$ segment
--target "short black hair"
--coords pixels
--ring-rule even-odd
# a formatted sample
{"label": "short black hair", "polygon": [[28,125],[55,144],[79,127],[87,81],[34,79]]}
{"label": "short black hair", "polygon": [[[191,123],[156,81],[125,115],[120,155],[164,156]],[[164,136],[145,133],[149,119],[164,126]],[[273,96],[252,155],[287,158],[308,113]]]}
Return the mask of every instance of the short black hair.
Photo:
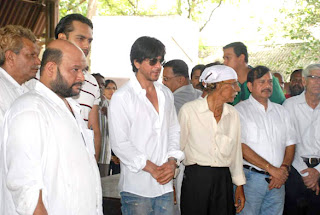
{"label": "short black hair", "polygon": [[58,38],[59,33],[64,33],[68,38],[69,33],[73,31],[74,29],[73,25],[72,24],[73,21],[78,21],[82,23],[87,24],[93,31],[93,25],[91,20],[84,16],[80,14],[74,13],[76,14],[70,14],[62,18],[57,25],[55,29],[55,39],[59,39]]}
{"label": "short black hair", "polygon": [[105,82],[105,87],[107,87],[109,83],[113,83],[116,87],[117,90],[117,84],[115,83],[116,82],[110,79],[107,79]]}
{"label": "short black hair", "polygon": [[300,72],[302,76],[302,73],[303,69],[297,69],[293,71],[290,76],[290,81],[291,81],[294,74]]}
{"label": "short black hair", "polygon": [[53,62],[57,64],[59,66],[61,63],[63,55],[62,51],[58,49],[52,48],[47,48],[44,52],[42,58],[40,69],[40,75],[41,75],[43,70],[45,66],[48,62]]}
{"label": "short black hair", "polygon": [[232,43],[231,43],[223,47],[223,49],[232,48],[234,49],[234,52],[238,58],[241,54],[244,54],[245,58],[245,62],[248,63],[248,56],[247,47],[241,42],[234,42]]}
{"label": "short black hair", "polygon": [[166,62],[163,67],[172,67],[172,70],[175,76],[182,76],[188,78],[189,78],[188,69],[188,67],[186,63],[182,60],[178,59],[176,59]]}
{"label": "short black hair", "polygon": [[143,37],[138,38],[133,44],[131,48],[130,57],[131,64],[133,69],[133,72],[137,72],[139,70],[135,67],[134,62],[135,60],[140,63],[144,60],[147,59],[152,59],[161,56],[162,59],[164,59],[165,51],[165,47],[163,43],[157,39],[152,37],[145,36],[141,36]]}
{"label": "short black hair", "polygon": [[99,73],[93,73],[92,76],[96,77],[94,78],[99,77],[104,79],[104,76]]}
{"label": "short black hair", "polygon": [[247,78],[247,82],[253,83],[254,81],[255,80],[260,78],[266,74],[266,73],[270,72],[270,69],[268,67],[259,65],[260,66],[258,66],[254,68],[248,73]]}
{"label": "short black hair", "polygon": [[192,68],[191,75],[191,80],[193,76],[195,71],[198,70],[200,70],[200,75],[201,75],[205,68],[205,65],[203,64],[199,64],[197,65]]}

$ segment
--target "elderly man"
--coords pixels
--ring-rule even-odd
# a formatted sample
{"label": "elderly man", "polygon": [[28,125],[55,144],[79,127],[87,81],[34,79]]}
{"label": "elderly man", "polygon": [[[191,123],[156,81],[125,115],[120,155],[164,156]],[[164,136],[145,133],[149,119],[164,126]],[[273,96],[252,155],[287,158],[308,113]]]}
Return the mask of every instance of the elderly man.
{"label": "elderly man", "polygon": [[27,81],[35,77],[40,63],[38,56],[39,52],[39,48],[36,43],[36,38],[30,30],[20,26],[8,25],[0,29],[0,137],[2,137],[2,130],[3,120],[5,113],[15,99],[29,90],[24,84]]}
{"label": "elderly man", "polygon": [[[101,136],[99,124],[99,114],[100,92],[99,86],[95,78],[89,73],[85,73],[85,81],[79,95],[75,97],[76,101],[81,105],[81,113],[89,129],[92,129],[94,132],[94,147],[96,160],[98,161],[99,159],[101,144]],[[57,25],[55,29],[55,38],[67,40],[79,46],[87,57],[89,55],[92,39],[93,29],[93,25],[90,19],[87,18],[80,14],[69,14],[61,19]]]}
{"label": "elderly man", "polygon": [[173,93],[174,97],[174,102],[177,113],[178,114],[181,107],[185,103],[196,99],[200,97],[202,93],[200,90],[194,89],[189,79],[188,67],[186,63],[182,60],[176,59],[177,60],[172,60],[167,62],[163,67],[163,79],[162,83],[168,87]]}
{"label": "elderly man", "polygon": [[302,71],[302,82],[305,88],[305,91],[299,95],[289,98],[283,105],[289,112],[295,127],[295,131],[298,137],[298,142],[296,152],[289,177],[286,186],[286,195],[285,214],[292,215],[304,215],[319,214],[320,208],[319,188],[320,156],[320,75],[320,64],[311,64]]}
{"label": "elderly man", "polygon": [[48,214],[53,215],[70,214],[89,215],[102,215],[102,196],[100,179],[93,152],[89,150],[89,145],[93,144],[92,131],[87,128],[80,114],[80,107],[71,97],[79,94],[84,79],[83,72],[87,65],[83,52],[73,44],[67,41],[55,40],[48,47],[44,53],[40,71],[40,82],[36,82],[35,89],[23,95],[13,103],[6,116],[4,126],[3,148],[1,156],[1,167],[4,171],[2,178],[6,186],[2,188],[6,191],[1,193],[5,203],[1,214],[30,214],[41,215]]}
{"label": "elderly man", "polygon": [[[185,104],[181,109],[179,113],[179,120],[181,127],[181,138],[180,140],[181,148],[185,153],[185,158],[183,162],[186,166],[182,187],[181,200],[181,210],[182,214],[199,215],[220,214],[227,215],[235,215],[235,205],[238,212],[240,212],[244,206],[245,199],[242,185],[245,184],[245,178],[242,166],[242,155],[240,137],[240,122],[239,115],[235,108],[227,103],[232,102],[240,89],[237,83],[237,74],[233,69],[224,65],[215,65],[205,69],[201,76],[203,83],[208,90],[208,95],[203,99],[199,99]],[[233,198],[233,184],[237,185],[235,196],[235,204]]]}
{"label": "elderly man", "polygon": [[175,171],[178,162],[184,158],[184,153],[180,151],[179,142],[180,127],[178,122],[172,94],[168,88],[157,82],[161,71],[161,65],[164,61],[165,47],[160,41],[154,38],[145,36],[137,39],[132,46],[130,56],[132,67],[136,77],[132,79],[125,85],[113,94],[108,111],[110,139],[112,149],[121,162],[121,172],[119,184],[123,214],[148,214],[152,212],[155,214],[173,214],[173,188],[172,181]]}
{"label": "elderly man", "polygon": [[[241,90],[235,99],[231,104],[235,105],[241,101],[248,99],[250,95],[250,91],[248,90],[247,83],[247,75],[251,69],[248,63],[248,56],[247,47],[241,42],[235,42],[227,45],[222,48],[224,53],[223,57],[225,65],[229,66],[237,72],[239,85]],[[284,103],[285,97],[279,84],[279,83],[275,77],[273,77],[272,80],[273,81],[272,85],[273,87],[272,94],[270,97],[270,101],[280,104]]]}
{"label": "elderly man", "polygon": [[289,89],[289,93],[285,95],[287,97],[285,98],[290,98],[290,97],[299,95],[304,91],[304,87],[302,83],[302,69],[297,69],[292,72],[290,76]]}
{"label": "elderly man", "polygon": [[245,206],[241,214],[267,215],[282,215],[284,203],[285,188],[283,186],[288,176],[288,171],[294,156],[296,139],[293,124],[291,123],[289,114],[282,105],[271,102],[269,99],[272,94],[273,84],[273,79],[269,69],[263,66],[257,66],[248,73],[247,86],[251,93],[249,98],[234,107],[240,112],[242,149],[244,160],[244,169],[247,181],[244,187],[246,202]]}

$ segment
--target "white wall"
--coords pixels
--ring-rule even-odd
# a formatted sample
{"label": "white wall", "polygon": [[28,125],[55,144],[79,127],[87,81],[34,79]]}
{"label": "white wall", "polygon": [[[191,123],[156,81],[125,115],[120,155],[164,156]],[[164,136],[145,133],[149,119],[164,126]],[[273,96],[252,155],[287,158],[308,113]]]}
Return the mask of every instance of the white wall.
{"label": "white wall", "polygon": [[199,33],[197,24],[187,19],[176,16],[138,17],[137,16],[101,16],[92,18],[94,27],[93,34],[93,41],[91,51],[91,69],[92,73],[100,73],[106,77],[131,78],[133,75],[130,59],[130,53],[131,47],[135,40],[142,36],[150,36],[159,39],[166,47],[166,51],[165,60],[168,61],[174,59],[182,59],[189,65],[189,74],[193,66],[197,65],[198,59],[198,49]]}

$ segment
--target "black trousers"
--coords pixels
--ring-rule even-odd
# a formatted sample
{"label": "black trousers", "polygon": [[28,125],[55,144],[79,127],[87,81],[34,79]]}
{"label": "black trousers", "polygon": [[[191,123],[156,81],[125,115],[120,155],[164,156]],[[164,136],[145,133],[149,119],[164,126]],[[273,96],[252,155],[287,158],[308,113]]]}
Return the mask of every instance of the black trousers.
{"label": "black trousers", "polygon": [[315,195],[315,192],[305,186],[303,180],[301,176],[297,171],[297,170],[292,167],[291,166],[291,170],[287,182],[286,180],[285,188],[286,192],[285,199],[284,211],[284,215],[320,215],[320,195],[318,196]]}
{"label": "black trousers", "polygon": [[235,215],[235,210],[233,196],[233,186],[230,172],[228,167],[213,167],[194,165],[190,165],[185,168],[181,191],[181,215]]}

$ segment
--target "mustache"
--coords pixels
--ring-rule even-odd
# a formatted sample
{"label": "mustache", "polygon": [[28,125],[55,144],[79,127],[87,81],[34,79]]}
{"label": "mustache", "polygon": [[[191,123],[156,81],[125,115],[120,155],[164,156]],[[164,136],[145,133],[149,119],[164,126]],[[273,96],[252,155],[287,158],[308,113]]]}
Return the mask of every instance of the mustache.
{"label": "mustache", "polygon": [[260,92],[270,92],[271,94],[271,89],[267,88],[265,89],[264,89]]}
{"label": "mustache", "polygon": [[71,88],[74,86],[79,85],[81,88],[83,84],[82,82],[75,82],[77,83],[73,83],[71,86]]}

